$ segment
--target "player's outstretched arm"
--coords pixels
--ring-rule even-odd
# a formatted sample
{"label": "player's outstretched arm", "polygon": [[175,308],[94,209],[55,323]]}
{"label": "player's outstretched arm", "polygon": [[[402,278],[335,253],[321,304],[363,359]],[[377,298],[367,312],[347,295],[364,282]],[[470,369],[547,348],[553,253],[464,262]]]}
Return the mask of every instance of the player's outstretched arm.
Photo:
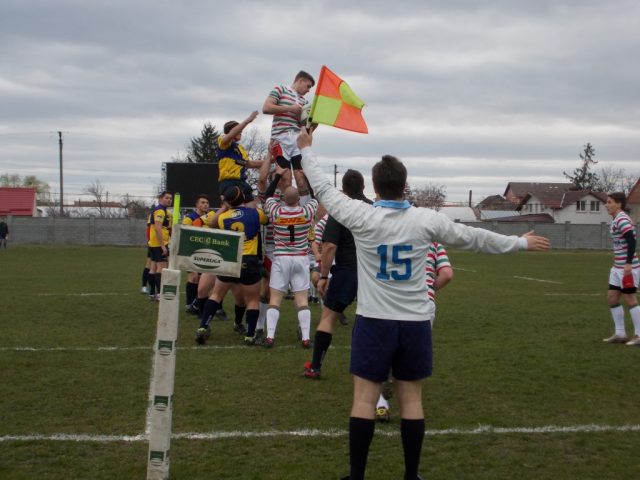
{"label": "player's outstretched arm", "polygon": [[551,245],[549,239],[534,234],[536,233],[532,230],[522,235],[522,238],[525,238],[527,242],[527,250],[534,251],[545,251],[551,249]]}
{"label": "player's outstretched arm", "polygon": [[302,166],[307,179],[313,190],[318,201],[325,207],[326,211],[340,223],[347,228],[353,231],[363,228],[366,223],[367,213],[369,209],[373,209],[373,207],[363,202],[357,200],[353,200],[333,186],[327,177],[322,171],[314,154],[311,150],[312,136],[304,127],[300,132],[297,142],[302,154]]}
{"label": "player's outstretched arm", "polygon": [[258,115],[258,111],[256,110],[251,113],[247,118],[231,129],[228,133],[223,135],[222,140],[222,145],[230,145],[233,140],[239,135],[240,135],[246,126],[253,122]]}

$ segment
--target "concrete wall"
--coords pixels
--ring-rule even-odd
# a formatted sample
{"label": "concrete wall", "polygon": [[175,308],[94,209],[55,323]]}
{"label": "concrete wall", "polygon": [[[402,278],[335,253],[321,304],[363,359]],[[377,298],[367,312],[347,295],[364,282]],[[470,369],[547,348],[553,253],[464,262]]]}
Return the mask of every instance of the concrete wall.
{"label": "concrete wall", "polygon": [[7,217],[6,222],[9,228],[9,243],[16,244],[105,245],[146,245],[146,219],[140,219],[96,218],[97,217],[81,218],[37,217]]}
{"label": "concrete wall", "polygon": [[[10,244],[55,244],[102,245],[146,245],[146,219],[140,219],[65,218],[51,217],[40,218],[25,217],[7,217],[6,221],[10,230]],[[582,225],[568,223],[558,224],[510,223],[488,222],[464,222],[465,224],[494,231],[506,235],[519,235],[531,230],[550,239],[554,248],[601,249],[608,249],[612,247],[608,224]],[[640,232],[640,225],[636,225],[636,230]]]}

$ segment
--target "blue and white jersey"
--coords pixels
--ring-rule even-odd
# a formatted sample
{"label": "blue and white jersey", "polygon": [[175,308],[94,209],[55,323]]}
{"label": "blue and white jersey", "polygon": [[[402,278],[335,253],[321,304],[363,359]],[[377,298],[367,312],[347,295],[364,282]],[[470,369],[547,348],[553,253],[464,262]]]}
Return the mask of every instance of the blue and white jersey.
{"label": "blue and white jersey", "polygon": [[429,209],[411,207],[407,201],[379,201],[371,205],[348,197],[336,189],[319,167],[315,156],[309,147],[302,150],[302,164],[305,174],[317,197],[329,214],[352,232],[355,241],[358,261],[358,273],[357,314],[371,318],[413,321],[427,321],[432,315],[428,303],[425,275],[428,249],[432,242],[439,242],[449,246],[490,253],[505,253],[527,248],[526,239],[515,236],[505,236],[481,229],[472,228],[450,220],[444,215]]}

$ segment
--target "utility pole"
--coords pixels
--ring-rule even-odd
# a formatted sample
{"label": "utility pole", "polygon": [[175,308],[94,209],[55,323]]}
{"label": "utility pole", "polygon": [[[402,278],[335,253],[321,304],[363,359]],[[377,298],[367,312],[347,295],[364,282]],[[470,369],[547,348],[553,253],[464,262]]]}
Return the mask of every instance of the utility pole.
{"label": "utility pole", "polygon": [[337,187],[337,180],[338,168],[337,164],[334,164],[334,187],[338,188]]}
{"label": "utility pole", "polygon": [[58,131],[59,143],[59,163],[60,185],[60,214],[61,218],[64,214],[63,207],[63,197],[64,199],[63,192],[63,146],[62,131]]}

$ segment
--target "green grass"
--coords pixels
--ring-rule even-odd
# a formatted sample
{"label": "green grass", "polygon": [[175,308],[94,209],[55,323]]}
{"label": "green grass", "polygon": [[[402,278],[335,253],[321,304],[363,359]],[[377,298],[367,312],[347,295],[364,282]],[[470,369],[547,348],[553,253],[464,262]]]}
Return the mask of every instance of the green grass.
{"label": "green grass", "polygon": [[[504,427],[638,424],[640,385],[636,380],[640,349],[602,344],[600,339],[612,332],[605,294],[611,257],[610,252],[558,251],[545,254],[485,255],[454,251],[449,254],[457,269],[453,283],[439,294],[435,329],[435,375],[425,383],[424,402],[428,429],[475,429],[479,424]],[[0,435],[56,434],[135,435],[144,432],[152,344],[155,337],[157,306],[136,292],[145,251],[131,248],[16,247],[0,252]],[[275,349],[184,349],[178,350],[173,430],[177,432],[209,432],[319,429],[345,431],[352,397],[348,371],[350,328],[338,327],[320,382],[308,382],[299,375],[310,353],[297,347],[293,309],[289,302],[284,306]],[[429,479],[530,479],[552,478],[607,479],[637,478],[632,461],[640,444],[640,432],[604,432],[600,433],[496,434],[428,436],[425,441],[422,470]],[[347,437],[280,437],[172,441],[172,479],[332,479],[348,472]],[[1,441],[0,446],[0,479],[143,478],[146,470],[146,443],[117,443],[32,441]],[[372,446],[368,479],[402,478],[402,454],[398,435],[376,435]],[[231,322],[214,321],[210,345],[240,345],[240,338],[231,331]],[[180,347],[191,347],[197,319],[182,314],[179,337]],[[60,351],[17,351],[12,347],[79,348]],[[126,295],[79,297],[68,293],[112,292]],[[95,351],[100,346],[146,347],[150,349]],[[399,422],[395,420],[377,431],[397,434]],[[559,284],[514,279],[514,275],[549,280]],[[312,307],[313,321],[317,323],[320,309]],[[552,296],[548,293],[595,295]],[[226,301],[227,312],[233,312],[232,302]]]}

